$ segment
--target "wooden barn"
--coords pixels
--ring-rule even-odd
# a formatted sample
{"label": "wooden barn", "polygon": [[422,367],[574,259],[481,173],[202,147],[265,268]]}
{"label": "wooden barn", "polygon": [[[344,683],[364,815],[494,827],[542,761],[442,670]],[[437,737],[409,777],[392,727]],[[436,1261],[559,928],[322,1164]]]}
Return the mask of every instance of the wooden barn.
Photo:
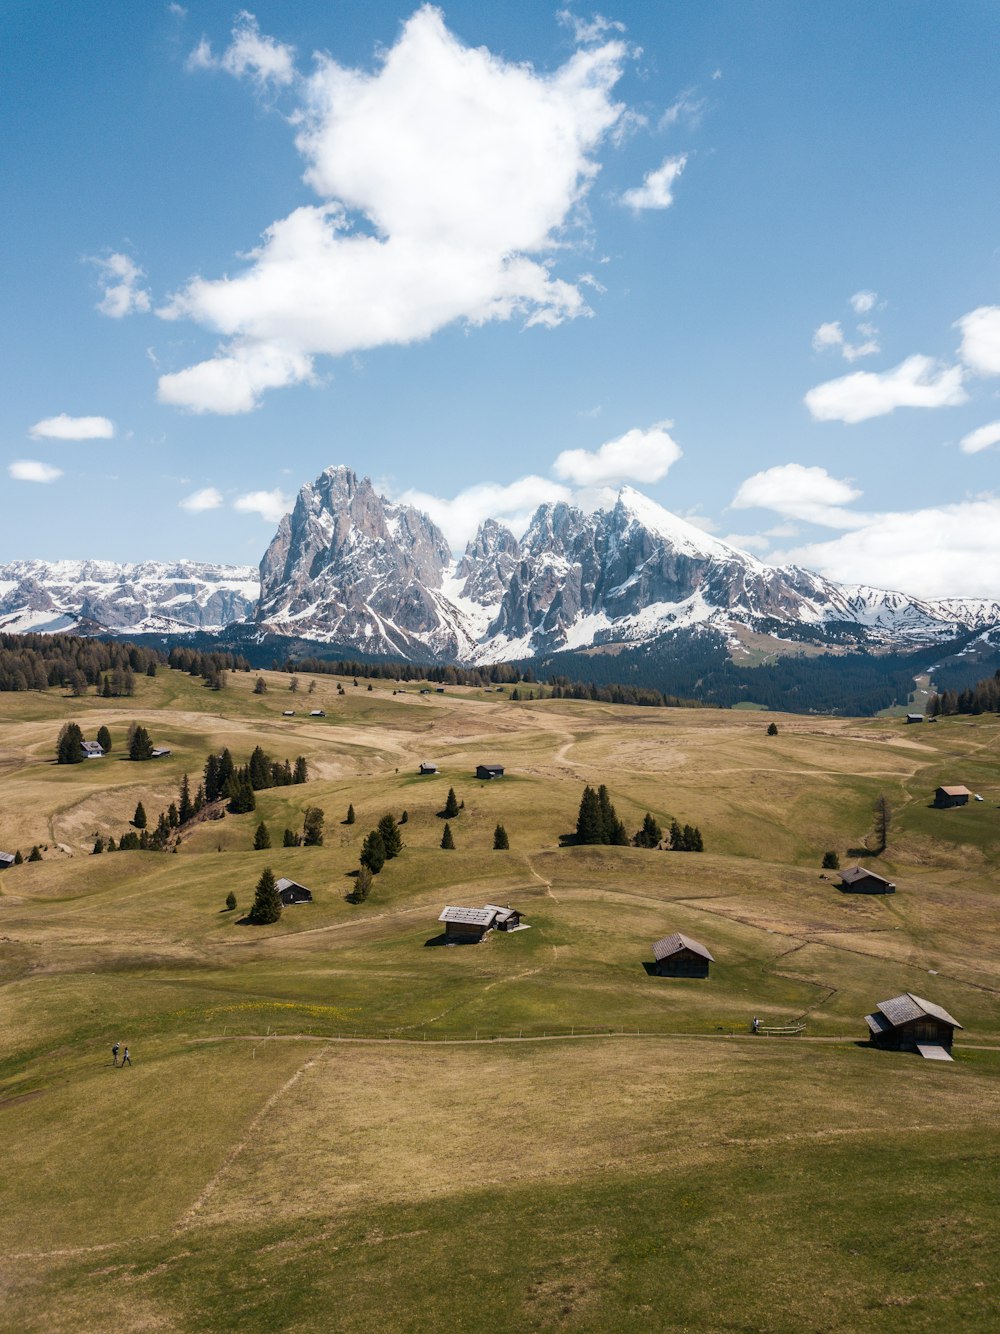
{"label": "wooden barn", "polygon": [[419,775],[434,775],[439,772],[438,768],[439,767],[432,763],[424,762],[419,765]]}
{"label": "wooden barn", "polygon": [[6,869],[15,864],[15,854],[4,852],[0,852],[0,870]]}
{"label": "wooden barn", "polygon": [[936,808],[950,808],[967,804],[971,795],[970,790],[962,785],[952,785],[948,786],[940,786],[936,789],[934,803]]}
{"label": "wooden barn", "polygon": [[479,764],[476,769],[476,775],[477,779],[490,780],[504,776],[504,766],[497,764]]}
{"label": "wooden barn", "polygon": [[890,894],[897,892],[895,883],[869,869],[855,866],[841,872],[841,883],[844,890],[857,893]]}
{"label": "wooden barn", "polygon": [[886,1049],[919,1052],[925,1059],[950,1060],[954,1031],[963,1027],[944,1009],[911,993],[905,993],[886,1001],[879,1002],[874,1013],[865,1016],[872,1045]]}
{"label": "wooden barn", "polygon": [[925,715],[917,713],[907,713],[906,718],[906,724],[912,724],[923,723]]}
{"label": "wooden barn", "polygon": [[496,910],[490,907],[476,908],[456,906],[446,906],[437,919],[444,924],[445,934],[449,940],[465,943],[482,941],[494,927]]}
{"label": "wooden barn", "polygon": [[660,976],[701,978],[709,976],[709,966],[715,959],[705,946],[681,933],[674,933],[655,942],[653,946],[654,970]]}
{"label": "wooden barn", "polygon": [[283,905],[288,906],[300,903],[313,901],[313,895],[309,889],[287,878],[281,877],[275,884]]}
{"label": "wooden barn", "polygon": [[517,929],[521,924],[521,915],[519,911],[514,909],[509,905],[503,906],[487,904],[486,908],[495,912],[494,925],[496,930],[503,931],[511,931]]}

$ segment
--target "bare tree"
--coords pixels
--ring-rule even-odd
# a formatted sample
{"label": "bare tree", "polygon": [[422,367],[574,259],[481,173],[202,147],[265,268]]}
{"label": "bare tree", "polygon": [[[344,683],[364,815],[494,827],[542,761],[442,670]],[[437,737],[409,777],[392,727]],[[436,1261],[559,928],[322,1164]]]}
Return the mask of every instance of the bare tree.
{"label": "bare tree", "polygon": [[886,849],[892,817],[892,810],[887,797],[884,793],[878,796],[874,805],[874,827],[875,853],[882,853]]}

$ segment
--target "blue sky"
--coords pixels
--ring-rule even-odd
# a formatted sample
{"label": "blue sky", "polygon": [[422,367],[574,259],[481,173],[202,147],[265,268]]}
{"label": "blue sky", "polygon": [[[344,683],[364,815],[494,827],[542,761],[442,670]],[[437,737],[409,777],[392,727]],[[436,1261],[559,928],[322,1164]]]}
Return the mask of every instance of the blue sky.
{"label": "blue sky", "polygon": [[834,577],[938,596],[1000,594],[1000,193],[997,176],[996,6],[989,2],[624,4],[560,13],[533,2],[432,8],[353,0],[254,4],[251,15],[220,3],[64,5],[5,2],[0,9],[4,298],[0,558],[201,559],[255,564],[300,484],[343,462],[430,511],[457,547],[488,513],[520,525],[538,500],[568,498],[593,507],[626,483],[767,560],[795,559]]}

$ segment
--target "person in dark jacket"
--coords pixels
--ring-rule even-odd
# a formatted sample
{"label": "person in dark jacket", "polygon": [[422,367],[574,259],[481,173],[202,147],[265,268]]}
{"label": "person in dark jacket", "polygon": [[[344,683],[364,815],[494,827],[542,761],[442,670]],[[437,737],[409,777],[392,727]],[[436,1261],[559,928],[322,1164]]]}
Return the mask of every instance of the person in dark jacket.
{"label": "person in dark jacket", "polygon": [[129,1048],[125,1046],[121,1064],[122,1068],[127,1064],[130,1066],[132,1065],[129,1052]]}

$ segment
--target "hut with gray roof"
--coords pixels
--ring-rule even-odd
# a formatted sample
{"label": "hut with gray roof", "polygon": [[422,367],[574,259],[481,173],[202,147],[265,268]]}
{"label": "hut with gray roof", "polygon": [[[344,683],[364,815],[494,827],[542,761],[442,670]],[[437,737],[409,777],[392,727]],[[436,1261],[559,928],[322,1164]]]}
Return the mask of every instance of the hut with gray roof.
{"label": "hut with gray roof", "polygon": [[673,977],[703,978],[709,976],[709,966],[715,959],[703,944],[679,932],[661,938],[653,944],[654,970],[657,975]]}
{"label": "hut with gray roof", "polygon": [[897,892],[895,883],[867,868],[863,868],[858,865],[847,869],[841,872],[841,878],[842,888],[846,891],[858,893],[867,893],[890,894]]}
{"label": "hut with gray roof", "polygon": [[503,906],[488,904],[481,908],[446,906],[437,919],[444,924],[445,934],[448,939],[457,943],[473,943],[483,940],[492,930],[509,931],[514,930],[521,926],[520,913],[509,905]]}
{"label": "hut with gray roof", "polygon": [[912,993],[904,993],[889,1000],[879,1002],[874,1012],[865,1016],[872,1045],[885,1049],[918,1052],[927,1059],[950,1060],[954,1031],[963,1028],[961,1024],[943,1008]]}
{"label": "hut with gray roof", "polygon": [[276,881],[276,888],[284,906],[300,903],[313,901],[313,895],[309,889],[286,877],[282,877]]}

